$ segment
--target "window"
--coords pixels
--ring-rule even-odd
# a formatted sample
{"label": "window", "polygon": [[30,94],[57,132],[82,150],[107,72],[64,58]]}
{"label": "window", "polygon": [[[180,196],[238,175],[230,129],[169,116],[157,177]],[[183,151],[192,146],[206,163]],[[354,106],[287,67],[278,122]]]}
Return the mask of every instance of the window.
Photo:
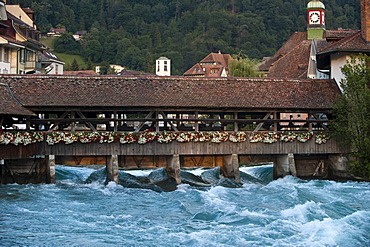
{"label": "window", "polygon": [[167,65],[167,61],[164,61],[164,71],[168,71],[168,70],[167,67],[168,69]]}
{"label": "window", "polygon": [[9,48],[4,48],[3,61],[7,63],[9,63],[9,55],[10,51]]}
{"label": "window", "polygon": [[26,50],[25,49],[21,49],[19,52],[19,59],[20,63],[25,63],[26,61]]}
{"label": "window", "polygon": [[26,55],[26,61],[29,62],[34,62],[35,60],[35,53],[32,51],[27,50]]}
{"label": "window", "polygon": [[157,72],[161,71],[160,70],[160,62],[158,60],[157,67]]}

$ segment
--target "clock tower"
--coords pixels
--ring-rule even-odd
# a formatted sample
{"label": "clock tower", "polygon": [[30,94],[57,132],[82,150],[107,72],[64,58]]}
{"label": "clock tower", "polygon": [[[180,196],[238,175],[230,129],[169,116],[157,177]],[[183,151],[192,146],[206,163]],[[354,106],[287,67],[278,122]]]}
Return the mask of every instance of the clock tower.
{"label": "clock tower", "polygon": [[325,6],[321,1],[317,0],[313,0],[308,3],[307,8],[307,36],[309,40],[316,39],[323,39],[324,35],[325,27]]}

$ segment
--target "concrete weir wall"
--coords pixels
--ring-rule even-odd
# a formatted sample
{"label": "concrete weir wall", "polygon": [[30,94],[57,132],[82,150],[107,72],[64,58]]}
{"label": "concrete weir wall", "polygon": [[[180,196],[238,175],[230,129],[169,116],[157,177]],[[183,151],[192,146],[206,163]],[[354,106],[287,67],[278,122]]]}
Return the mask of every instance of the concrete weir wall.
{"label": "concrete weir wall", "polygon": [[348,178],[347,169],[347,160],[341,154],[342,150],[338,148],[334,139],[329,139],[327,143],[318,146],[313,139],[305,143],[295,142],[279,142],[271,144],[243,142],[239,143],[225,142],[220,143],[198,142],[179,143],[175,142],[165,144],[153,142],[142,145],[138,144],[102,143],[91,143],[87,144],[81,143],[48,145],[44,143],[37,143],[25,146],[3,145],[0,150],[0,184],[9,183],[55,183],[55,164],[78,165],[87,165],[96,164],[105,165],[107,170],[107,177],[106,182],[118,182],[119,169],[155,169],[161,167],[165,167],[168,175],[174,179],[177,183],[181,183],[180,168],[219,167],[222,176],[240,181],[239,164],[245,164],[274,163],[274,179],[290,175],[305,178],[318,178],[322,179],[331,178]]}
{"label": "concrete weir wall", "polygon": [[[180,170],[184,168],[213,167],[220,166],[220,175],[226,178],[234,179],[236,182],[240,182],[240,171],[239,173],[240,160],[244,164],[245,161],[274,162],[274,179],[290,175],[305,179],[342,179],[349,178],[347,166],[347,159],[341,155],[301,155],[289,153],[287,154],[248,156],[235,154],[211,156],[210,155],[204,156],[199,155],[195,156],[185,156],[177,154],[171,155],[151,157],[127,157],[120,155],[110,155],[103,157],[82,157],[73,159],[73,157],[60,157],[53,155],[40,156],[32,158],[0,160],[0,184],[15,183],[23,184],[28,183],[55,183],[55,164],[65,160],[70,161],[70,165],[87,165],[97,162],[106,166],[107,174],[106,183],[112,182],[119,183],[118,179],[119,169],[154,169],[160,167],[165,167],[168,176],[173,178],[177,184],[181,184]],[[72,164],[71,160],[75,160],[75,164]]]}
{"label": "concrete weir wall", "polygon": [[4,160],[0,160],[0,184],[4,184],[15,183],[19,184],[36,183],[34,184],[43,183],[55,183],[55,157],[52,155],[48,156],[38,156],[33,158],[15,159]]}
{"label": "concrete weir wall", "polygon": [[274,164],[274,179],[280,178],[285,176],[290,175],[304,179],[346,179],[350,178],[350,174],[348,172],[348,166],[347,168],[348,161],[346,157],[342,155],[338,154],[322,155],[296,155],[289,153],[290,154],[277,155]]}

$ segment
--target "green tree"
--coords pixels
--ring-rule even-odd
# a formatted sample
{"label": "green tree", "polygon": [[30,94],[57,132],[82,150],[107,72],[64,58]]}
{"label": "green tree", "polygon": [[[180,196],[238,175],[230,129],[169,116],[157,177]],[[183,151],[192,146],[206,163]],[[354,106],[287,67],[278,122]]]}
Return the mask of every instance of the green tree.
{"label": "green tree", "polygon": [[229,61],[229,72],[231,76],[240,77],[257,77],[260,75],[257,68],[258,62],[247,57],[244,57],[244,58],[239,55],[232,59],[234,60]]}
{"label": "green tree", "polygon": [[101,44],[98,40],[92,39],[94,40],[89,40],[86,42],[85,53],[85,57],[86,55],[87,59],[91,59],[92,62],[100,62],[100,60],[102,56],[103,48]]}
{"label": "green tree", "polygon": [[360,56],[351,58],[351,63],[347,64],[342,70],[346,77],[347,78],[340,83],[343,91],[342,95],[334,107],[334,112],[335,120],[333,125],[339,141],[349,149],[351,155],[349,164],[350,164],[351,171],[354,175],[370,179],[370,173],[370,103],[370,69],[367,67],[370,62],[370,58],[366,56]]}
{"label": "green tree", "polygon": [[103,75],[107,75],[109,71],[110,67],[110,65],[107,61],[103,61],[100,65],[100,74]]}
{"label": "green tree", "polygon": [[72,54],[76,54],[76,55],[80,54],[81,48],[81,47],[80,43],[75,40],[71,34],[67,33],[63,33],[60,37],[55,38],[53,41],[53,45],[54,49],[56,52]]}
{"label": "green tree", "polygon": [[76,59],[74,58],[71,64],[70,69],[70,70],[74,71],[78,71],[79,69],[79,65]]}

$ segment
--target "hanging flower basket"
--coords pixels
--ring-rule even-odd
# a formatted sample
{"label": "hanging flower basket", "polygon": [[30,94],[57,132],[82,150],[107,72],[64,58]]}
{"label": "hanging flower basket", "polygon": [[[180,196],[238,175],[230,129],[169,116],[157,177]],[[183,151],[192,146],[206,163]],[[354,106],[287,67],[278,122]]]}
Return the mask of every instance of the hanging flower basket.
{"label": "hanging flower basket", "polygon": [[278,142],[291,142],[298,141],[304,143],[315,137],[315,144],[325,144],[330,138],[329,134],[322,132],[316,135],[312,132],[284,132],[280,133],[272,131],[268,132],[260,132],[251,134],[248,139],[248,134],[242,131],[234,132],[217,131],[213,132],[209,131],[193,132],[157,132],[145,131],[140,133],[124,132],[68,132],[57,131],[48,133],[36,132],[4,132],[0,133],[0,144],[6,145],[10,144],[17,145],[21,144],[26,146],[33,143],[46,141],[48,145],[52,145],[60,143],[71,144],[76,142],[85,143],[90,143],[94,142],[103,143],[109,143],[118,142],[122,144],[128,144],[133,143],[144,144],[155,141],[166,144],[175,141],[180,143],[191,142],[202,142],[221,143],[229,141],[233,143],[241,143],[249,140],[252,143],[266,143],[270,144]]}

